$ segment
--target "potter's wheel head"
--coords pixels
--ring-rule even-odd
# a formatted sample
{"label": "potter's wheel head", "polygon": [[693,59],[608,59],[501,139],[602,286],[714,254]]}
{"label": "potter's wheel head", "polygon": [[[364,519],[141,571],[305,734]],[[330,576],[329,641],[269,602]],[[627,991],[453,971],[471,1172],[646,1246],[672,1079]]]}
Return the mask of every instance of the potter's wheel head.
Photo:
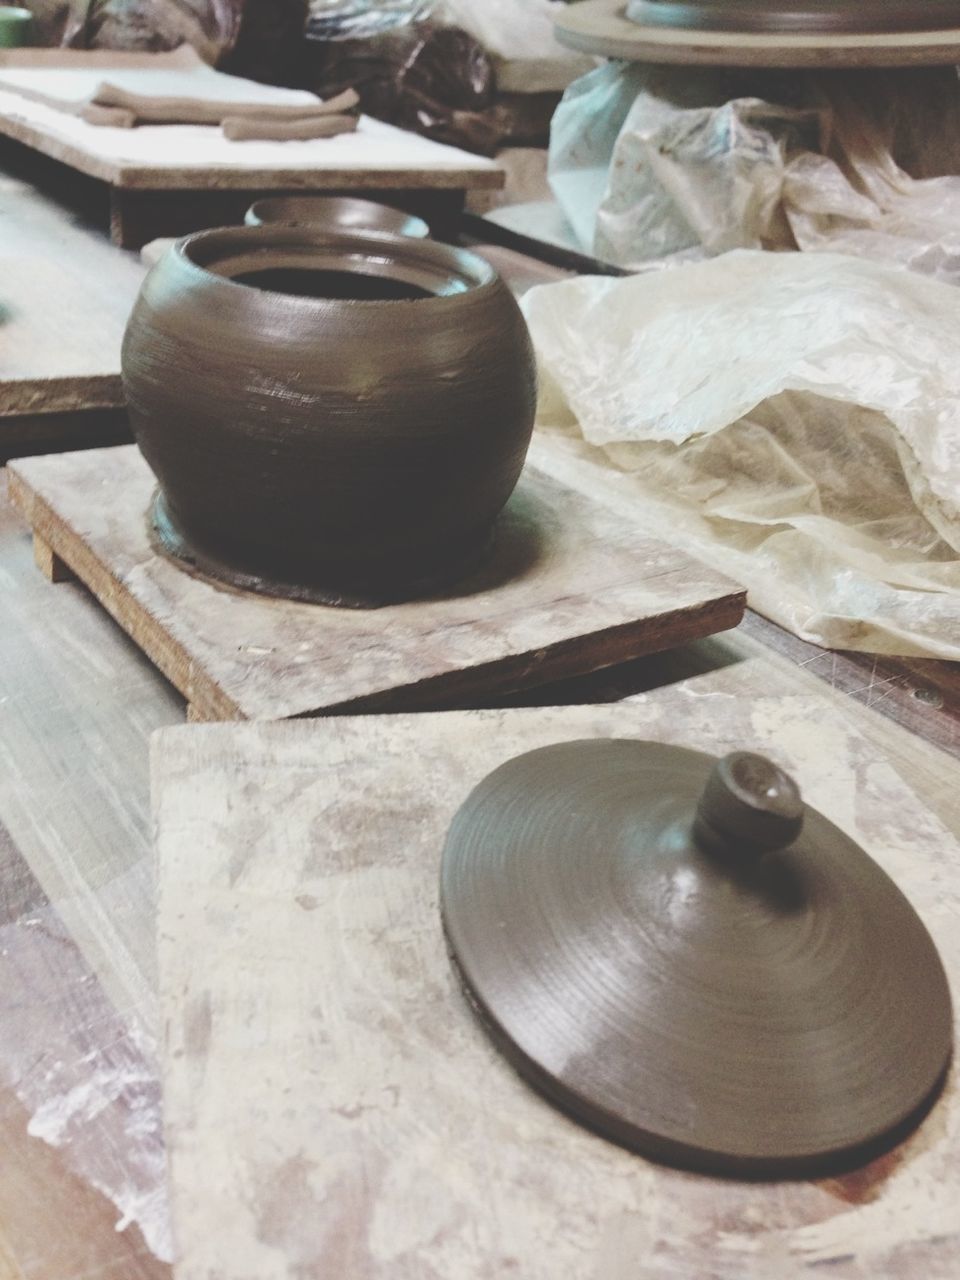
{"label": "potter's wheel head", "polygon": [[627,0],[626,16],[640,26],[739,33],[743,34],[768,33],[824,35],[946,30],[960,28],[960,0],[892,0],[888,3],[872,4],[859,0]]}
{"label": "potter's wheel head", "polygon": [[871,857],[821,815],[804,807],[793,781],[763,758],[740,752],[721,761],[698,752],[632,740],[592,740],[551,746],[511,760],[478,785],[454,818],[442,859],[441,906],[451,953],[483,1022],[515,1066],[558,1106],[602,1133],[653,1158],[716,1172],[787,1176],[825,1171],[866,1158],[905,1133],[921,1117],[942,1081],[952,1048],[952,1015],[946,977],[930,936],[906,899]]}

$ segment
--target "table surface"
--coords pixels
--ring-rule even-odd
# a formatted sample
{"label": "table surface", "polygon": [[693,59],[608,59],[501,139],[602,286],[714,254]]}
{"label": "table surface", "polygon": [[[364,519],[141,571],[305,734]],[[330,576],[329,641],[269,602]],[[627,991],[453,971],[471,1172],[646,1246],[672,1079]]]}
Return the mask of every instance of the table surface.
{"label": "table surface", "polygon": [[0,172],[0,434],[6,417],[121,406],[120,350],[124,327],[146,270],[137,255],[118,249],[56,201],[37,192],[25,179]]}
{"label": "table surface", "polygon": [[[80,585],[48,583],[33,565],[29,532],[10,508],[4,488],[0,503],[0,880],[0,1143],[0,1280],[141,1280],[170,1274],[148,1249],[143,1235],[162,1250],[165,1228],[158,1084],[155,1053],[158,1033],[147,744],[152,731],[184,720],[184,702]],[[902,663],[818,650],[752,616],[735,632],[507,701],[514,705],[610,701],[714,670],[733,691],[826,696],[954,834],[960,835],[960,741],[956,669],[941,663]],[[497,265],[519,284],[550,278],[550,270],[500,249]]]}
{"label": "table surface", "polygon": [[495,161],[432,140],[363,115],[356,132],[325,139],[288,142],[264,141],[230,142],[218,126],[188,125],[141,126],[122,129],[91,125],[78,117],[0,86],[0,132],[117,189],[162,190],[297,189],[406,188],[470,190],[502,187],[505,173]]}

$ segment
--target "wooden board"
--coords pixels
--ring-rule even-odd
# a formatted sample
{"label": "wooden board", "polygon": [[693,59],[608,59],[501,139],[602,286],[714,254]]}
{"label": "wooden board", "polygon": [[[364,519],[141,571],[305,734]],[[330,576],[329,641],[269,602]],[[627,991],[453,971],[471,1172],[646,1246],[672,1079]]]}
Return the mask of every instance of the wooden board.
{"label": "wooden board", "polygon": [[86,442],[107,443],[126,428],[120,369],[120,349],[124,326],[146,270],[134,255],[121,252],[81,220],[22,180],[0,173],[0,457]]}
{"label": "wooden board", "polygon": [[932,32],[900,32],[893,34],[837,35],[744,34],[663,27],[642,27],[625,16],[626,0],[580,0],[555,16],[555,34],[560,43],[580,52],[605,57],[654,63],[791,68],[889,67],[960,63],[960,30]]}
{"label": "wooden board", "polygon": [[24,460],[9,467],[10,494],[31,525],[44,558],[50,551],[80,578],[190,702],[192,719],[269,719],[350,710],[393,710],[454,705],[496,690],[520,688],[603,667],[735,626],[742,615],[744,594],[715,571],[704,569],[686,555],[642,535],[635,526],[550,477],[550,453],[537,447],[500,524],[493,557],[456,595],[373,610],[330,609],[225,590],[188,573],[152,549],[145,517],[156,482],[135,446]]}
{"label": "wooden board", "polygon": [[73,112],[90,102],[103,82],[146,97],[165,97],[256,105],[313,105],[319,100],[314,93],[261,83],[215,70],[187,43],[172,51],[155,53],[55,48],[22,48],[0,52],[0,88]]}
{"label": "wooden board", "polygon": [[[97,81],[113,73],[130,88],[141,75],[149,92],[151,77],[195,75],[204,94],[203,81],[214,80],[208,91],[223,96],[223,78],[207,68],[153,72],[148,68],[165,55],[112,55],[51,51],[22,51],[0,56],[0,124],[0,132],[78,170],[118,188],[145,190],[260,190],[445,189],[499,188],[505,175],[495,162],[363,116],[357,133],[327,139],[292,142],[230,142],[217,126],[143,126],[123,130],[91,125],[63,109],[88,94]],[[261,96],[278,101],[292,92],[238,80],[237,97]],[[62,108],[35,99],[50,95],[61,99]],[[67,55],[79,65],[72,74],[61,64]]]}
{"label": "wooden board", "polygon": [[124,300],[131,306],[133,299],[124,288],[122,271],[111,307],[98,306],[96,297],[91,297],[87,281],[47,258],[12,257],[0,248],[0,417],[81,409],[121,407],[124,403],[120,372],[120,348],[128,312]]}
{"label": "wooden board", "polygon": [[463,1000],[447,959],[437,908],[439,858],[448,823],[468,792],[486,773],[519,752],[557,741],[596,736],[648,737],[719,752],[744,745],[767,752],[795,773],[808,800],[864,844],[907,893],[934,935],[956,990],[960,984],[960,849],[893,771],[824,699],[728,695],[719,677],[708,677],[617,706],[173,729],[154,738],[152,777],[157,833],[160,981],[165,1024],[164,1105],[180,1280],[276,1280],[341,1275],[357,1280],[488,1280],[510,1274],[529,1280],[634,1280],[638,1276],[760,1280],[810,1273],[839,1280],[954,1276],[960,1241],[960,1101],[955,1080],[919,1132],[892,1153],[853,1174],[823,1181],[770,1184],[716,1180],[659,1168],[581,1129],[531,1092],[498,1056]]}

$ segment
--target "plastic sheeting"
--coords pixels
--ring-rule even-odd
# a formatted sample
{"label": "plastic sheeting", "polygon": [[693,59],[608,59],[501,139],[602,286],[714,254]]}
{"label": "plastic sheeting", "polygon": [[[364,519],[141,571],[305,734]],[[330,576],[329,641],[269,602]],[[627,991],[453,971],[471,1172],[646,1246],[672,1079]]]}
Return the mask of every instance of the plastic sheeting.
{"label": "plastic sheeting", "polygon": [[578,60],[578,55],[555,40],[553,18],[564,6],[561,0],[481,0],[440,0],[438,10],[448,20],[468,31],[491,53],[509,59],[553,59]]}
{"label": "plastic sheeting", "polygon": [[778,72],[608,64],[571,85],[555,117],[551,139],[550,174],[552,188],[582,247],[604,260],[635,270],[672,257],[703,257],[736,248],[830,250],[883,259],[954,282],[960,280],[960,98],[960,84],[955,68],[858,72]]}
{"label": "plastic sheeting", "polygon": [[736,251],[708,261],[623,279],[586,277],[533,289],[522,302],[538,353],[541,379],[540,426],[573,430],[629,475],[628,485],[653,532],[678,543],[747,586],[752,607],[804,638],[827,647],[960,660],[960,365],[955,351],[960,327],[960,291],[909,272],[851,257]]}

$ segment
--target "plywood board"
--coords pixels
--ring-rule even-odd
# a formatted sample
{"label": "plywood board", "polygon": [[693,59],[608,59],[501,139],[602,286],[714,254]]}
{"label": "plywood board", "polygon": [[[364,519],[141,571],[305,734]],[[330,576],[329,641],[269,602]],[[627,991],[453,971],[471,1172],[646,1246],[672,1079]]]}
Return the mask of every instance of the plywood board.
{"label": "plywood board", "polygon": [[[151,76],[160,88],[174,76],[179,86],[188,74],[198,78],[198,92],[225,96],[223,77],[205,68],[187,70],[167,67],[158,73],[140,63],[163,55],[100,56],[72,54],[79,65],[74,71],[63,66],[64,51],[24,51],[0,56],[0,132],[78,170],[119,188],[166,190],[252,190],[447,189],[464,190],[502,187],[505,175],[497,163],[363,116],[356,132],[325,139],[290,142],[230,142],[218,126],[165,125],[118,129],[88,124],[68,110],[106,78],[121,80],[128,89],[144,80],[145,91],[151,92]],[[309,95],[237,80],[231,92],[243,101],[254,96],[276,102],[301,100]]]}
{"label": "plywood board", "polygon": [[0,251],[0,417],[77,409],[122,407],[123,393],[120,375],[120,348],[127,316],[122,305],[100,308],[91,297],[85,281],[52,261],[41,258],[12,258]]}
{"label": "plywood board", "polygon": [[191,703],[193,719],[276,719],[341,710],[396,710],[457,705],[488,693],[523,688],[604,667],[735,626],[742,615],[744,594],[721,575],[641,532],[634,523],[552,476],[550,450],[537,446],[499,525],[493,556],[456,594],[371,610],[348,610],[276,600],[221,588],[184,570],[152,548],[146,514],[156,482],[136,447],[128,447],[22,460],[9,468],[11,495],[41,543],[78,576]]}
{"label": "plywood board", "polygon": [[581,53],[611,58],[652,63],[814,69],[938,65],[960,62],[960,30],[871,34],[815,34],[713,32],[670,26],[642,26],[626,16],[626,0],[582,0],[554,17],[557,41]]}
{"label": "plywood board", "polygon": [[935,937],[955,989],[960,989],[960,848],[860,734],[822,698],[729,695],[721,673],[619,705],[175,729],[154,737],[152,774],[159,880],[159,962],[165,1026],[165,1116],[180,1280],[316,1280],[337,1274],[356,1280],[488,1280],[514,1274],[526,1280],[662,1280],[666,1277],[765,1280],[807,1273],[845,1280],[954,1277],[960,1238],[960,1100],[954,1080],[920,1130],[897,1150],[855,1173],[823,1181],[768,1184],[718,1180],[660,1168],[581,1129],[529,1090],[493,1049],[461,996],[445,952],[437,901],[440,854],[449,821],[474,784],[508,757],[549,743],[599,735],[649,738],[720,752],[746,746],[766,752],[796,775],[807,799],[866,847],[906,892]]}
{"label": "plywood board", "polygon": [[0,175],[0,448],[2,444],[2,418],[120,408],[124,403],[120,374],[120,348],[125,325],[146,269],[133,254],[124,253],[24,182]]}

